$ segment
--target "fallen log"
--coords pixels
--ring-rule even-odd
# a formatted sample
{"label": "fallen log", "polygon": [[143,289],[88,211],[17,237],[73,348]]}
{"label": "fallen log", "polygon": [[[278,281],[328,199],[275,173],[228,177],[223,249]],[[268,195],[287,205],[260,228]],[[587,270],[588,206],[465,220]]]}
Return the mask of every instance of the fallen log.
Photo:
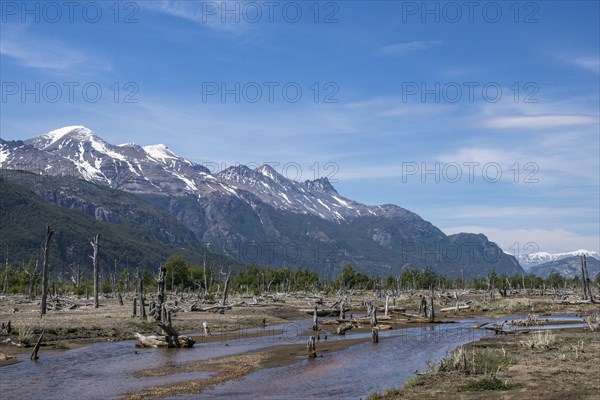
{"label": "fallen log", "polygon": [[448,312],[453,311],[458,309],[459,310],[468,309],[471,307],[468,305],[461,305],[457,307],[456,306],[443,308],[438,311],[443,312]]}
{"label": "fallen log", "polygon": [[194,340],[185,336],[174,336],[164,335],[156,336],[158,335],[146,336],[142,335],[136,332],[135,335],[138,340],[138,343],[136,343],[136,347],[140,347],[157,348],[161,347],[170,348],[191,348],[195,344]]}
{"label": "fallen log", "polygon": [[350,330],[353,328],[353,324],[349,323],[345,323],[337,327],[336,333],[339,335],[345,335],[346,331]]}

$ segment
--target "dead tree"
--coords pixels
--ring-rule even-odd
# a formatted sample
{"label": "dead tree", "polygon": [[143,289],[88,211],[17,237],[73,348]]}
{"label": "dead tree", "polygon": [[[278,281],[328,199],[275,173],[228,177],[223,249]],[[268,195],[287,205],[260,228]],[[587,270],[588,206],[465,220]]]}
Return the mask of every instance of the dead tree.
{"label": "dead tree", "polygon": [[94,300],[94,308],[98,308],[99,306],[98,290],[99,282],[99,255],[100,237],[99,233],[94,237],[94,241],[90,243],[93,247],[94,252],[93,253],[93,278]]}
{"label": "dead tree", "polygon": [[41,310],[41,315],[46,315],[46,307],[48,291],[48,287],[49,273],[48,269],[49,255],[49,247],[50,241],[52,237],[55,232],[48,223],[47,227],[44,245],[44,255],[42,275],[42,287]]}
{"label": "dead tree", "polygon": [[432,287],[431,291],[430,306],[430,310],[428,314],[429,320],[429,322],[434,322],[435,318],[434,311],[434,290]]}
{"label": "dead tree", "polygon": [[373,304],[373,306],[371,306],[371,319],[370,321],[371,327],[376,327],[378,324],[376,313],[376,308]]}
{"label": "dead tree", "polygon": [[221,271],[221,275],[222,273],[225,277],[224,288],[223,295],[221,303],[221,306],[225,306],[227,298],[229,285],[230,275],[231,277],[231,272],[229,272],[226,274]]}
{"label": "dead tree", "polygon": [[205,251],[204,257],[203,268],[204,288],[204,298],[206,298],[206,294],[208,293],[208,289],[207,270],[207,256]]}
{"label": "dead tree", "polygon": [[425,317],[427,312],[427,302],[424,296],[422,295],[420,295],[419,308],[419,316]]}
{"label": "dead tree", "polygon": [[587,294],[587,281],[585,263],[585,255],[581,254],[580,258],[581,278],[583,286],[583,300],[587,300],[588,299]]}
{"label": "dead tree", "polygon": [[209,327],[207,321],[203,322],[203,332],[205,337],[211,336],[210,328]]}
{"label": "dead tree", "polygon": [[319,329],[318,324],[318,317],[317,312],[318,314],[317,307],[316,305],[315,305],[313,317],[313,321],[312,330],[318,332]]}
{"label": "dead tree", "polygon": [[34,265],[31,261],[26,270],[25,271],[25,272],[28,276],[28,298],[32,299],[34,296],[34,287],[35,279],[37,275],[38,265],[38,260],[36,260]]}
{"label": "dead tree", "polygon": [[144,299],[143,284],[143,279],[142,274],[140,271],[139,278],[139,305],[140,311],[139,316],[141,320],[146,320],[146,316]]}
{"label": "dead tree", "polygon": [[70,265],[71,276],[71,280],[76,288],[80,288],[81,280],[83,276],[83,270],[82,272],[80,263],[75,263],[75,262]]}
{"label": "dead tree", "polygon": [[315,336],[313,335],[311,336],[310,336],[307,343],[308,357],[311,358],[315,358],[317,357],[316,350],[316,343]]}
{"label": "dead tree", "polygon": [[43,338],[44,332],[42,332],[39,337],[35,345],[31,355],[30,358],[30,360],[34,361],[38,359],[39,359],[38,354],[39,349]]}
{"label": "dead tree", "polygon": [[137,316],[137,297],[134,297],[133,300],[132,314],[131,317],[134,318]]}
{"label": "dead tree", "polygon": [[387,316],[388,316],[389,299],[389,295],[386,295],[385,304],[384,315]]}
{"label": "dead tree", "polygon": [[343,298],[340,302],[340,311],[339,318],[343,320],[344,319],[345,319],[344,299]]}
{"label": "dead tree", "polygon": [[154,317],[156,321],[162,321],[163,306],[165,302],[165,288],[166,284],[165,280],[166,272],[166,267],[164,264],[159,267],[159,273],[156,279],[158,288],[157,299],[158,303],[156,306],[158,311],[154,313]]}
{"label": "dead tree", "polygon": [[373,327],[371,331],[371,337],[372,343],[377,343],[379,342],[378,333],[378,329],[374,327]]}
{"label": "dead tree", "polygon": [[591,289],[591,283],[588,272],[587,267],[587,259],[585,254],[581,254],[580,258],[582,275],[584,300],[590,300],[594,303],[594,300]]}

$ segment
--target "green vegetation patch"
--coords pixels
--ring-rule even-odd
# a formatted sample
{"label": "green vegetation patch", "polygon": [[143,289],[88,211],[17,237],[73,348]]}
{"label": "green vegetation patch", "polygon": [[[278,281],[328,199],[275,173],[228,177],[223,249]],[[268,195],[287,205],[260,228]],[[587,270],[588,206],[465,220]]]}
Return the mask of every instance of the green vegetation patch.
{"label": "green vegetation patch", "polygon": [[470,382],[460,386],[459,389],[460,392],[478,391],[505,391],[513,389],[519,386],[516,384],[508,384],[503,382],[495,376],[487,376],[475,381]]}

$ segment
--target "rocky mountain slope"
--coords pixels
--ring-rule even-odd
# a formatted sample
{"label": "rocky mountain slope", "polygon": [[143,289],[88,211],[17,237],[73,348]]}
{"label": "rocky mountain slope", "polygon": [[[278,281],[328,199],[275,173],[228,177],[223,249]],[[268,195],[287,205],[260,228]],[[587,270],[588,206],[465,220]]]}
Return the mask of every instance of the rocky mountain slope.
{"label": "rocky mountain slope", "polygon": [[[325,276],[333,276],[348,263],[369,274],[396,274],[405,268],[430,266],[437,272],[453,276],[485,275],[494,268],[499,273],[521,273],[522,269],[515,258],[504,253],[483,235],[461,234],[448,236],[433,225],[410,211],[395,205],[368,206],[346,198],[339,194],[326,178],[299,182],[287,178],[266,164],[253,170],[241,164],[212,175],[207,168],[175,155],[164,144],[142,147],[135,144],[111,145],[87,128],[76,126],[58,129],[25,141],[0,141],[0,167],[9,170],[25,170],[66,180],[83,180],[97,187],[115,189],[142,200],[146,211],[127,208],[125,198],[99,199],[90,186],[78,186],[78,191],[68,190],[69,184],[60,186],[60,190],[46,187],[36,189],[36,193],[50,202],[89,213],[93,208],[94,218],[134,226],[147,218],[139,215],[154,215],[155,221],[164,221],[165,225],[152,234],[167,242],[172,241],[184,247],[210,246],[211,251],[234,258],[237,262],[281,266],[303,266],[317,270]],[[165,216],[172,216],[195,236],[176,235],[173,221]]]}

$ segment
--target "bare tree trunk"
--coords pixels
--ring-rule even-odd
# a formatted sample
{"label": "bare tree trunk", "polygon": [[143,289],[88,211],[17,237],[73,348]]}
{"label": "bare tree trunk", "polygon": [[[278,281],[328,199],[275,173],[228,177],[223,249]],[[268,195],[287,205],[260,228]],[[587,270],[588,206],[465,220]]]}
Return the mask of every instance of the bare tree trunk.
{"label": "bare tree trunk", "polygon": [[587,258],[585,254],[581,256],[583,276],[584,275],[585,276],[584,281],[584,291],[585,299],[588,299],[594,302],[594,300],[591,288],[591,282],[587,268]]}
{"label": "bare tree trunk", "polygon": [[429,320],[430,322],[434,322],[435,318],[434,309],[434,290],[432,287],[431,292],[430,305]]}
{"label": "bare tree trunk", "polygon": [[371,322],[370,320],[371,327],[374,327],[378,325],[378,323],[376,313],[376,306],[373,305],[372,307],[371,316]]}
{"label": "bare tree trunk", "polygon": [[154,317],[156,321],[161,321],[162,317],[161,315],[163,309],[163,305],[165,301],[165,291],[166,281],[165,283],[166,268],[164,264],[159,267],[159,273],[157,279],[156,278],[158,288],[157,299],[158,302],[157,307],[157,312],[155,312]]}
{"label": "bare tree trunk", "polygon": [[227,298],[229,283],[231,272],[228,272],[225,279],[223,295],[221,303],[222,306],[225,306]]}
{"label": "bare tree trunk", "polygon": [[210,328],[209,327],[207,321],[203,322],[203,332],[205,337],[211,336]]}
{"label": "bare tree trunk", "polygon": [[39,359],[38,354],[39,349],[43,338],[44,332],[42,332],[39,337],[35,345],[32,353],[29,359],[33,361]]}
{"label": "bare tree trunk", "polygon": [[377,343],[379,342],[378,333],[378,329],[374,327],[373,326],[371,333],[372,344],[373,343]]}
{"label": "bare tree trunk", "polygon": [[137,297],[134,297],[133,300],[133,304],[132,313],[131,317],[134,318],[137,316]]}
{"label": "bare tree trunk", "polygon": [[316,345],[315,336],[313,335],[309,337],[307,345],[308,355],[309,358],[316,358],[317,354],[316,353]]}
{"label": "bare tree trunk", "polygon": [[52,237],[55,232],[48,223],[46,231],[46,235],[44,245],[44,255],[43,268],[42,287],[41,310],[41,315],[46,315],[46,306],[48,291],[48,287],[49,273],[48,269],[49,255],[49,244]]}
{"label": "bare tree trunk", "polygon": [[31,299],[34,297],[34,288],[35,278],[37,274],[38,266],[38,260],[36,260],[35,267],[35,269],[31,270],[28,268],[26,272],[28,276],[28,298]]}
{"label": "bare tree trunk", "polygon": [[140,315],[139,315],[141,320],[146,320],[145,306],[144,302],[143,281],[142,277],[142,273],[140,271],[139,282],[139,299]]}
{"label": "bare tree trunk", "polygon": [[93,242],[91,244],[94,250],[93,257],[93,276],[94,304],[94,308],[98,308],[99,306],[98,290],[99,284],[99,254],[100,236],[99,232],[95,237]]}
{"label": "bare tree trunk", "polygon": [[388,316],[389,298],[389,295],[386,295],[385,303],[385,307],[384,314],[386,316]]}
{"label": "bare tree trunk", "polygon": [[208,288],[207,269],[207,256],[205,251],[204,257],[203,268],[204,288],[204,296],[206,299],[206,295],[208,292]]}
{"label": "bare tree trunk", "polygon": [[318,324],[317,308],[316,304],[315,307],[313,317],[313,323],[312,330],[318,332],[319,329]]}
{"label": "bare tree trunk", "polygon": [[5,295],[8,293],[9,279],[8,275],[9,269],[8,261],[7,259],[5,266],[5,270],[3,284],[3,294]]}
{"label": "bare tree trunk", "polygon": [[583,300],[587,300],[588,299],[587,294],[587,280],[585,266],[585,255],[581,255],[580,258],[581,274],[581,278],[583,286]]}
{"label": "bare tree trunk", "polygon": [[420,295],[419,308],[419,316],[425,317],[427,313],[427,302],[424,296]]}

